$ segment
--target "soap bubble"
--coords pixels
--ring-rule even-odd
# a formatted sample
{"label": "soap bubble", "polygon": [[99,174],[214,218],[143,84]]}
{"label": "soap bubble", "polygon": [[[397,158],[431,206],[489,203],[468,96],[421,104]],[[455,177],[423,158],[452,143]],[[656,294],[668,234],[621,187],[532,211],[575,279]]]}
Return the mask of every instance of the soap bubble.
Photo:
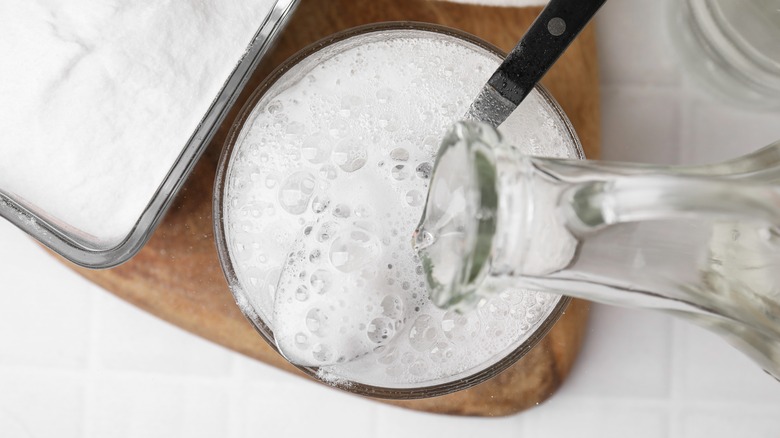
{"label": "soap bubble", "polygon": [[450,360],[454,355],[454,351],[451,345],[445,342],[436,342],[433,346],[429,352],[429,356],[432,361],[436,363],[444,363]]}
{"label": "soap bubble", "polygon": [[323,294],[327,292],[330,288],[333,282],[333,277],[332,273],[323,269],[319,269],[311,274],[310,280],[310,284],[313,292],[319,294]]}
{"label": "soap bubble", "polygon": [[319,228],[316,233],[316,237],[317,241],[322,242],[328,241],[336,232],[339,226],[334,222],[329,221],[323,223]]}
{"label": "soap bubble", "polygon": [[399,180],[403,180],[409,177],[409,172],[406,166],[404,165],[399,164],[392,167],[391,173],[394,179]]}
{"label": "soap bubble", "polygon": [[434,343],[438,337],[438,333],[434,324],[433,319],[430,315],[420,315],[414,322],[409,333],[409,344],[415,349],[419,351],[424,351],[429,349]]}
{"label": "soap bubble", "polygon": [[276,114],[280,113],[283,109],[284,108],[282,103],[278,100],[273,100],[275,101],[272,101],[267,105],[266,110],[271,114]]}
{"label": "soap bubble", "polygon": [[306,137],[303,141],[300,152],[303,158],[311,163],[318,164],[327,161],[330,157],[332,149],[332,140],[325,133],[319,132]]}
{"label": "soap bubble", "polygon": [[367,205],[360,205],[355,208],[355,212],[354,213],[356,217],[361,218],[369,218],[373,216],[373,209],[371,206]]}
{"label": "soap bubble", "polygon": [[308,336],[305,334],[301,332],[300,332],[295,335],[295,343],[297,347],[303,350],[308,348],[309,346],[308,340]]}
{"label": "soap bubble", "polygon": [[299,171],[289,176],[279,188],[278,199],[279,203],[283,209],[292,214],[297,215],[303,213],[306,209],[314,191],[316,184],[315,178],[311,173],[304,171]]}
{"label": "soap bubble", "polygon": [[319,172],[318,172],[321,178],[328,180],[332,180],[336,179],[337,175],[337,171],[336,167],[330,164],[325,164],[320,167]]}
{"label": "soap bubble", "polygon": [[304,132],[306,128],[303,124],[298,122],[293,121],[288,123],[285,129],[285,133],[293,138],[297,138]]}
{"label": "soap bubble", "polygon": [[302,285],[298,287],[296,291],[295,296],[298,301],[306,301],[309,297],[309,293],[308,288],[304,285]]}
{"label": "soap bubble", "polygon": [[416,190],[410,190],[406,195],[406,200],[407,204],[414,207],[422,205],[424,201],[424,195],[420,191]]}
{"label": "soap bubble", "polygon": [[443,316],[441,320],[441,326],[445,336],[451,341],[459,343],[465,342],[477,336],[480,330],[481,325],[479,319],[474,314],[461,314],[455,311],[448,311]]}
{"label": "soap bubble", "polygon": [[425,374],[429,366],[421,359],[417,359],[410,365],[409,370],[410,374],[417,376],[421,376]]}
{"label": "soap bubble", "polygon": [[318,195],[313,198],[311,207],[313,212],[318,214],[323,212],[328,207],[330,203],[330,199],[325,195]]}
{"label": "soap bubble", "polygon": [[400,355],[397,346],[387,345],[389,346],[379,346],[374,350],[379,356],[377,359],[377,363],[385,365],[389,365],[397,361]]}
{"label": "soap bubble", "polygon": [[363,167],[367,160],[367,151],[365,146],[362,142],[355,138],[346,138],[338,143],[333,152],[333,162],[346,172],[353,172]]}
{"label": "soap bubble", "polygon": [[380,245],[376,237],[361,229],[353,228],[341,233],[336,237],[331,245],[329,257],[332,264],[335,268],[343,272],[353,272],[370,263],[378,256],[381,251]]}
{"label": "soap bubble", "polygon": [[363,100],[361,97],[354,95],[347,95],[342,97],[341,101],[340,110],[339,114],[343,117],[348,117],[355,118],[360,115],[361,107],[363,104]]}
{"label": "soap bubble", "polygon": [[338,204],[333,210],[333,216],[338,218],[345,219],[350,217],[351,211],[350,207],[348,205],[344,204]]}
{"label": "soap bubble", "polygon": [[383,88],[376,91],[376,97],[379,103],[384,104],[389,102],[392,98],[395,93],[394,91],[388,88]]}
{"label": "soap bubble", "polygon": [[378,317],[371,321],[367,329],[367,335],[370,341],[377,344],[383,344],[389,341],[395,335],[395,327],[394,323],[391,319],[384,317]]}
{"label": "soap bubble", "polygon": [[383,114],[379,116],[377,123],[378,126],[384,129],[389,132],[396,132],[399,128],[399,124],[394,114],[389,112]]}
{"label": "soap bubble", "polygon": [[481,317],[488,320],[501,319],[506,319],[510,314],[510,308],[509,304],[498,296],[495,296],[488,300],[482,305],[479,308],[479,312]]}
{"label": "soap bubble", "polygon": [[393,160],[405,162],[409,159],[409,153],[407,149],[403,148],[395,148],[390,152],[390,156]]}
{"label": "soap bubble", "polygon": [[337,118],[331,122],[329,128],[329,132],[333,137],[338,138],[343,138],[348,132],[350,128],[350,124],[346,120],[342,118]]}
{"label": "soap bubble", "polygon": [[427,136],[423,139],[422,148],[423,152],[432,156],[435,155],[438,150],[440,143],[440,139],[436,136]]}
{"label": "soap bubble", "polygon": [[385,370],[386,374],[390,377],[393,378],[397,378],[403,374],[404,372],[404,368],[406,368],[399,364],[393,364],[395,365],[388,366]]}
{"label": "soap bubble", "polygon": [[394,319],[398,319],[402,317],[404,309],[403,301],[398,295],[392,294],[384,297],[381,303],[382,310],[382,314],[390,318]]}
{"label": "soap bubble", "polygon": [[422,162],[417,166],[415,171],[417,176],[422,179],[429,179],[433,170],[432,166],[430,162]]}
{"label": "soap bubble", "polygon": [[324,334],[328,324],[328,320],[327,316],[321,309],[317,308],[312,308],[307,314],[305,320],[305,324],[307,328],[311,333],[315,334],[320,335]]}
{"label": "soap bubble", "polygon": [[316,344],[312,349],[312,356],[317,360],[321,362],[329,362],[334,355],[332,348],[327,344]]}

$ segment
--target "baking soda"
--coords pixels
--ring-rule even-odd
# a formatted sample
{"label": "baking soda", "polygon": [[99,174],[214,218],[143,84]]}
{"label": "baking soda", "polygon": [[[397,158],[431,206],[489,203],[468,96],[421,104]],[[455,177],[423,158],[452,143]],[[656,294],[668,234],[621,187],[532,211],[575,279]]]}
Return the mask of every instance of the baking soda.
{"label": "baking soda", "polygon": [[0,74],[0,189],[54,217],[63,226],[86,237],[112,245],[129,233],[181,152],[273,5],[273,0],[213,0],[166,2],[150,0],[119,1],[70,0],[63,2],[36,0],[5,0],[0,3],[0,56],[4,62]]}
{"label": "baking soda", "polygon": [[[421,215],[434,160],[441,137],[449,125],[460,117],[501,59],[457,38],[422,31],[400,30],[370,34],[336,43],[291,68],[259,101],[239,135],[228,170],[224,199],[224,217],[228,250],[239,281],[238,303],[257,315],[271,328],[281,352],[295,364],[317,367],[324,381],[348,381],[388,387],[417,386],[470,375],[489,367],[521,344],[551,312],[559,298],[536,292],[500,292],[467,314],[440,310],[429,301],[423,269],[411,245],[411,236]],[[570,138],[558,128],[555,110],[535,91],[501,129],[529,153],[568,157]]]}

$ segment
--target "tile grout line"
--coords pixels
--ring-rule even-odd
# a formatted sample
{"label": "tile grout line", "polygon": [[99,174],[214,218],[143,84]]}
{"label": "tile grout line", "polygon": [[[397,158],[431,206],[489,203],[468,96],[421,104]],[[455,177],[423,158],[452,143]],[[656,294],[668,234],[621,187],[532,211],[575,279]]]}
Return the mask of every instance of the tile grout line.
{"label": "tile grout line", "polygon": [[83,375],[84,389],[84,408],[83,429],[85,437],[95,437],[93,421],[95,417],[96,395],[98,383],[96,377],[99,372],[99,362],[98,358],[99,340],[99,323],[100,295],[91,289],[90,295],[89,334],[87,362]]}
{"label": "tile grout line", "polygon": [[680,328],[679,322],[675,319],[671,321],[670,340],[671,349],[669,366],[670,370],[669,377],[670,381],[669,390],[669,402],[667,406],[668,424],[667,436],[670,438],[675,438],[680,426],[682,405],[681,386],[683,379],[683,365],[682,351],[685,345]]}
{"label": "tile grout line", "polygon": [[43,374],[76,379],[83,378],[90,373],[104,377],[110,377],[114,379],[127,382],[131,382],[141,380],[158,383],[164,380],[176,384],[191,384],[212,387],[222,385],[222,380],[228,381],[230,377],[221,379],[217,376],[201,375],[182,375],[179,373],[171,373],[155,371],[121,370],[113,370],[101,368],[97,359],[96,364],[93,370],[88,369],[88,365],[82,370],[71,370],[55,368],[35,367],[0,366],[0,371],[6,370],[10,371],[21,372],[28,375],[39,375]]}
{"label": "tile grout line", "polygon": [[372,433],[371,437],[376,438],[380,438],[379,423],[379,408],[375,402],[370,410],[371,414],[371,429]]}
{"label": "tile grout line", "polygon": [[227,436],[231,438],[238,438],[245,435],[246,421],[241,401],[241,384],[242,380],[239,371],[239,358],[238,353],[233,353],[231,356],[229,373],[227,385],[228,387],[228,403],[227,426]]}
{"label": "tile grout line", "polygon": [[622,90],[631,91],[680,91],[680,85],[676,84],[668,84],[649,82],[644,83],[640,82],[628,82],[624,83],[599,84],[600,92],[605,91],[613,92]]}
{"label": "tile grout line", "polygon": [[[653,398],[638,396],[629,396],[607,397],[599,395],[593,395],[589,396],[570,396],[566,399],[568,403],[577,403],[585,405],[596,405],[600,403],[607,405],[618,405],[625,406],[630,405],[639,409],[655,409],[662,408],[671,404],[670,398]],[[693,399],[685,402],[685,406],[700,408],[710,408],[737,409],[750,411],[759,408],[771,409],[780,408],[780,402],[757,400],[749,402],[739,401],[722,401],[699,400]],[[682,406],[682,393],[675,398],[675,403]]]}
{"label": "tile grout line", "polygon": [[693,115],[693,109],[695,105],[695,97],[687,85],[685,79],[680,83],[678,94],[680,97],[679,108],[680,114],[679,121],[680,129],[678,135],[678,163],[687,165],[694,161],[692,158],[696,155],[694,150],[690,150],[694,147],[695,143],[691,130],[694,128]]}

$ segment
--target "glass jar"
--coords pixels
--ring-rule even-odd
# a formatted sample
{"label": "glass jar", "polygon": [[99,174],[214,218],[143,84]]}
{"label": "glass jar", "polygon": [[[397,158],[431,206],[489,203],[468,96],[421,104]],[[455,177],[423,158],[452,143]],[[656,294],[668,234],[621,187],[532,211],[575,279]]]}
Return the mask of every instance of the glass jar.
{"label": "glass jar", "polygon": [[[438,396],[479,384],[512,365],[543,337],[567,306],[568,298],[532,292],[496,297],[468,316],[436,309],[427,298],[421,266],[413,257],[410,241],[428,186],[432,163],[445,128],[464,114],[474,96],[503,58],[498,50],[463,32],[427,24],[391,23],[355,28],[314,44],[283,64],[252,95],[231,132],[220,162],[214,199],[215,231],[221,264],[239,307],[269,344],[298,359],[298,367],[310,376],[349,391],[374,397],[404,399]],[[510,138],[525,142],[525,152],[577,159],[584,157],[578,139],[560,108],[545,90],[539,86],[501,128]],[[342,277],[365,293],[347,296],[343,289],[334,290]],[[354,306],[358,302],[366,315],[347,314],[338,309]],[[307,267],[287,277],[297,263]],[[471,351],[461,347],[467,341],[476,346]],[[297,286],[289,292],[284,288],[291,281]],[[387,228],[391,215],[397,226]]]}
{"label": "glass jar", "polygon": [[712,94],[730,102],[749,108],[769,110],[780,108],[780,17],[780,0],[668,0],[669,31],[682,64],[695,75],[696,82]]}

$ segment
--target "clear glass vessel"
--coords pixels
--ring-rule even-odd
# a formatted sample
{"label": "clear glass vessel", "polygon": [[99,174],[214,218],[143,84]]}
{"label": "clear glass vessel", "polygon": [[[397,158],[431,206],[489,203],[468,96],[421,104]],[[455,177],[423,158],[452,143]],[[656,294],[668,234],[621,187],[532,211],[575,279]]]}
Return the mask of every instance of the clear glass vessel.
{"label": "clear glass vessel", "polygon": [[[193,133],[181,132],[184,140],[169,163],[150,163],[148,157],[139,155],[136,161],[121,165],[136,168],[162,165],[159,180],[143,181],[149,187],[142,190],[134,179],[130,178],[126,181],[111,180],[117,184],[124,184],[125,193],[149,202],[142,209],[121,217],[128,220],[127,225],[115,232],[107,232],[104,227],[87,231],[48,210],[6,187],[0,186],[0,218],[6,219],[50,249],[77,265],[92,269],[110,268],[125,262],[138,253],[149,239],[202,154],[241,92],[254,69],[258,66],[297,7],[298,0],[278,0],[267,3],[267,16],[258,18],[259,27],[229,76],[215,79],[224,81]],[[84,178],[84,185],[89,183],[85,167],[108,168],[117,161],[115,156],[94,156],[90,162],[68,162],[60,164],[69,173]],[[93,199],[70,194],[69,199],[73,209],[78,209],[80,204],[94,206],[102,213],[106,212],[104,205]],[[117,194],[105,188],[94,191],[102,198],[114,198]],[[40,150],[41,156],[45,156],[45,145],[32,145],[28,148]],[[14,157],[2,157],[15,164]]]}
{"label": "clear glass vessel", "polygon": [[[394,171],[390,183],[407,184],[406,189],[419,189],[419,200],[407,196],[407,202],[417,207],[408,227],[384,243],[410,251],[408,241],[421,210],[432,162],[445,128],[464,114],[473,96],[465,96],[458,102],[444,102],[433,110],[452,117],[440,126],[431,124],[430,114],[416,111],[434,96],[469,85],[475,94],[503,57],[499,50],[472,36],[445,27],[416,23],[385,23],[348,30],[308,47],[279,67],[252,95],[233,126],[221,158],[215,189],[214,210],[215,232],[220,261],[231,290],[241,310],[267,342],[277,350],[278,341],[274,333],[274,302],[278,289],[280,272],[296,247],[296,235],[318,232],[323,223],[351,209],[335,210],[323,220],[314,213],[343,201],[330,188],[349,176],[355,185],[377,173]],[[409,399],[442,395],[481,383],[500,372],[522,357],[545,335],[565,309],[569,298],[544,294],[544,303],[534,307],[532,324],[487,359],[443,376],[406,381],[389,379],[377,380],[371,376],[397,365],[411,369],[419,363],[433,364],[454,340],[440,335],[446,330],[437,324],[415,332],[415,317],[391,327],[397,336],[410,337],[420,333],[440,334],[423,362],[393,358],[391,350],[382,344],[381,361],[358,360],[346,375],[322,366],[297,366],[316,379],[352,392],[379,398]],[[353,62],[362,69],[385,72],[392,68],[407,68],[411,75],[395,82],[399,88],[388,94],[381,85],[356,92],[350,74],[336,78],[316,75],[329,60],[350,58],[344,53],[371,44],[384,44],[395,39],[405,39],[417,45],[432,41],[480,54],[490,61],[483,70],[466,70],[461,59],[448,59],[440,53],[422,54],[411,48],[396,59],[377,62],[366,51]],[[315,119],[308,125],[294,121],[296,115],[281,112],[279,102],[290,88],[302,84],[316,84],[317,88],[348,84],[344,95],[315,101],[313,96],[284,101],[285,111],[289,105],[306,108],[323,105],[326,117],[360,115],[363,142],[370,150],[336,156],[337,150],[353,132],[343,132],[339,125],[324,127],[337,146],[319,153],[302,143],[299,150],[291,139],[310,130],[322,131]],[[549,135],[546,139],[529,136],[527,153],[547,144],[555,156],[581,159],[584,155],[573,129],[554,100],[540,85],[505,125],[522,138],[530,126]],[[354,101],[373,99],[374,94],[405,108],[404,114],[387,114],[388,105],[351,106]],[[269,203],[295,201],[295,209],[276,208],[273,221],[263,222]],[[292,175],[305,175],[295,182],[295,196],[280,191]],[[408,137],[408,141],[395,143],[382,137],[388,129]],[[423,153],[426,161],[407,174],[402,168]],[[231,203],[252,198],[252,205],[245,216]],[[390,201],[377,195],[368,211]],[[415,72],[430,68],[434,73],[416,78]],[[323,192],[333,200],[330,204],[317,201]],[[376,160],[373,149],[390,157]],[[408,297],[402,296],[408,310],[414,306]],[[393,149],[403,145],[408,151],[399,154]],[[354,215],[364,216],[360,208],[351,208]],[[312,281],[309,288],[320,288],[323,283]],[[251,161],[251,173],[242,171]],[[307,332],[309,340],[317,337]]]}
{"label": "clear glass vessel", "polygon": [[713,95],[737,105],[749,108],[768,110],[780,108],[780,17],[780,0],[668,0],[669,33],[682,65],[694,74],[697,82]]}
{"label": "clear glass vessel", "polygon": [[[414,240],[428,273],[427,279],[437,305],[468,307],[494,290],[504,289],[508,285],[563,294],[614,305],[649,308],[681,317],[714,331],[748,355],[775,378],[780,378],[780,157],[780,142],[730,162],[696,167],[666,167],[635,164],[564,160],[525,156],[519,149],[501,142],[499,134],[486,125],[461,122],[446,136],[434,170],[426,209]],[[454,202],[457,193],[466,202]]]}

